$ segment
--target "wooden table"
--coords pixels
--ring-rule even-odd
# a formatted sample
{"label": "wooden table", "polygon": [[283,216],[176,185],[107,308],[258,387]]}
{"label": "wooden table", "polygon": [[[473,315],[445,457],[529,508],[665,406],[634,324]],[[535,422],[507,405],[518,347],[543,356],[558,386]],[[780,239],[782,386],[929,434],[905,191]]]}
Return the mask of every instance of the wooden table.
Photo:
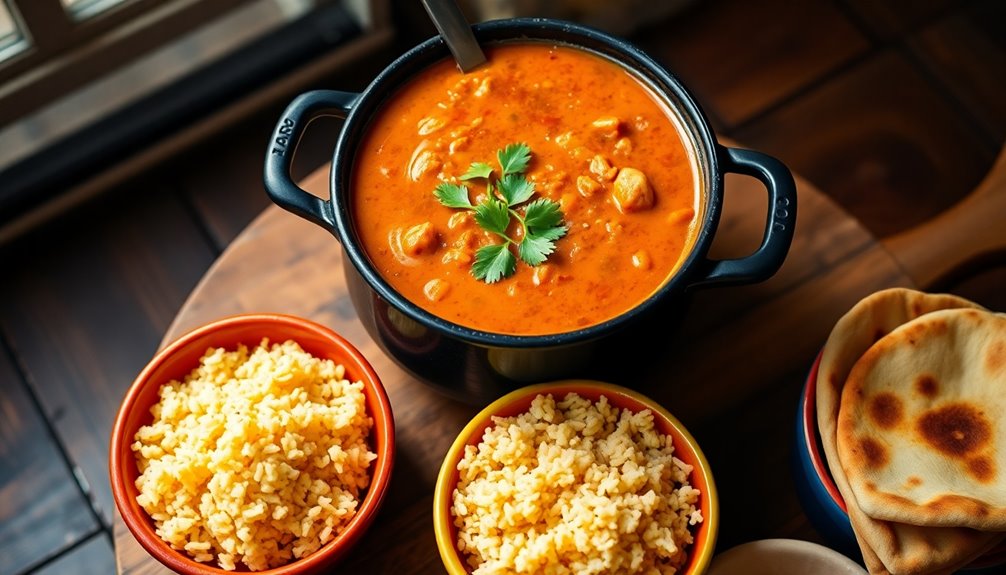
{"label": "wooden table", "polygon": [[[711,288],[696,292],[679,328],[668,332],[665,356],[646,359],[653,362],[639,381],[626,382],[662,403],[694,433],[710,462],[720,494],[722,511],[718,550],[754,539],[781,537],[820,540],[800,508],[794,489],[790,461],[797,404],[804,376],[835,321],[859,299],[881,288],[913,285],[889,252],[866,230],[806,181],[797,178],[799,205],[795,240],[784,267],[771,280],[752,286]],[[342,334],[368,357],[388,390],[396,420],[397,454],[392,484],[378,519],[355,551],[336,570],[341,573],[438,573],[443,571],[434,540],[431,512],[434,482],[443,457],[456,434],[480,407],[455,402],[410,377],[379,350],[358,321],[346,290],[340,244],[326,231],[277,207],[268,208],[231,244],[196,287],[165,336],[165,343],[205,321],[240,312],[283,312],[315,319]],[[724,212],[711,257],[740,257],[754,250],[762,235],[766,202],[764,190],[753,179],[730,175],[727,181]],[[168,572],[136,543],[119,517],[115,520],[115,545],[118,573],[131,575]],[[314,194],[327,196],[327,167],[311,175],[302,185]]]}

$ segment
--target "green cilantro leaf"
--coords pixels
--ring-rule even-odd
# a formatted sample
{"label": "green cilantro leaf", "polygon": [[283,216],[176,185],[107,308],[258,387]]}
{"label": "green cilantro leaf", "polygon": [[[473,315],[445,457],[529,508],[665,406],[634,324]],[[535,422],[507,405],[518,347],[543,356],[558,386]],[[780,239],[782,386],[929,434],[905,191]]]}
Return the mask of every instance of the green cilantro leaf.
{"label": "green cilantro leaf", "polygon": [[476,222],[484,229],[505,237],[506,230],[509,225],[510,217],[508,206],[502,201],[496,198],[489,198],[474,207],[474,213]]}
{"label": "green cilantro leaf", "polygon": [[497,158],[502,170],[502,175],[505,176],[509,174],[523,173],[525,170],[530,159],[530,149],[525,143],[515,143],[508,145],[502,150],[497,153]]}
{"label": "green cilantro leaf", "polygon": [[480,162],[476,162],[471,164],[466,172],[459,178],[462,180],[468,180],[478,178],[489,178],[493,170],[492,166],[486,163]]}
{"label": "green cilantro leaf", "polygon": [[508,174],[499,180],[498,185],[499,192],[510,207],[520,204],[528,200],[533,194],[535,190],[535,186],[533,182],[529,182],[522,174]]}
{"label": "green cilantro leaf", "polygon": [[551,228],[537,229],[533,230],[532,236],[553,241],[557,240],[565,236],[568,230],[567,226],[557,226]]}
{"label": "green cilantro leaf", "polygon": [[472,266],[471,272],[475,278],[491,284],[511,275],[516,272],[516,259],[508,248],[508,243],[502,243],[481,247],[476,251],[475,260]]}
{"label": "green cilantro leaf", "polygon": [[518,246],[518,252],[520,259],[531,266],[537,266],[544,262],[550,254],[555,250],[554,241],[542,237],[527,235]]}
{"label": "green cilantro leaf", "polygon": [[447,207],[454,208],[472,208],[468,195],[468,189],[464,186],[443,182],[434,189],[434,194],[441,204]]}
{"label": "green cilantro leaf", "polygon": [[[563,216],[559,204],[546,198],[538,198],[524,205],[523,216],[517,211],[518,207],[531,199],[535,192],[535,184],[527,179],[524,174],[530,160],[530,149],[525,143],[513,143],[496,153],[502,172],[499,178],[492,180],[493,167],[483,162],[472,163],[460,179],[464,181],[482,178],[486,179],[485,199],[476,205],[472,205],[467,186],[443,182],[435,188],[434,195],[445,207],[464,209],[473,212],[475,221],[482,229],[501,237],[502,243],[483,246],[477,250],[471,271],[474,277],[487,283],[494,283],[515,273],[518,259],[531,266],[541,265],[555,250],[555,242],[567,234],[568,227],[562,224]],[[507,234],[512,222],[513,216],[517,218],[521,239],[518,243]],[[516,256],[511,248],[511,244],[516,246]]]}
{"label": "green cilantro leaf", "polygon": [[529,228],[551,228],[556,226],[561,222],[562,216],[559,204],[546,198],[538,198],[527,205],[525,209],[524,223]]}

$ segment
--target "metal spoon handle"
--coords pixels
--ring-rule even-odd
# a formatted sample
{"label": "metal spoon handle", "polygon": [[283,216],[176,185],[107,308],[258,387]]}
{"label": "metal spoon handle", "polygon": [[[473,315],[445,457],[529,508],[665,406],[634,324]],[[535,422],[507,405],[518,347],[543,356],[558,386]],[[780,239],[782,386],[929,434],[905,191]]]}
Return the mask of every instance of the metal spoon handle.
{"label": "metal spoon handle", "polygon": [[454,0],[421,0],[435,26],[445,40],[457,63],[462,72],[468,72],[486,61],[486,57],[474,36],[470,26],[460,8]]}

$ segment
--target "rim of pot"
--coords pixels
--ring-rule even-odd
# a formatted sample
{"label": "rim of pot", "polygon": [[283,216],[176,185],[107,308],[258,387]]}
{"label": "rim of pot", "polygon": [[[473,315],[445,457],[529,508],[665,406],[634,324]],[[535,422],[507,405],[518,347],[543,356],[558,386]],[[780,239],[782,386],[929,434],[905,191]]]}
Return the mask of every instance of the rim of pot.
{"label": "rim of pot", "polygon": [[688,278],[707,253],[719,220],[723,180],[717,153],[718,144],[705,114],[692,95],[676,77],[644,52],[627,41],[586,25],[545,18],[514,18],[477,23],[472,29],[481,44],[512,42],[544,42],[577,48],[600,56],[624,68],[663,102],[684,132],[686,146],[694,156],[704,202],[700,226],[690,250],[670,277],[648,297],[627,310],[605,321],[576,330],[542,335],[516,335],[479,330],[445,320],[423,309],[397,292],[374,267],[358,240],[350,208],[351,179],[357,144],[364,136],[370,120],[397,91],[418,72],[451,55],[442,37],[435,36],[417,45],[391,63],[369,84],[347,116],[334,151],[330,181],[332,215],[338,237],[352,264],[367,283],[380,297],[412,319],[434,330],[477,345],[514,348],[536,348],[560,346],[592,340],[612,333],[636,321],[673,296],[682,294],[689,286]]}

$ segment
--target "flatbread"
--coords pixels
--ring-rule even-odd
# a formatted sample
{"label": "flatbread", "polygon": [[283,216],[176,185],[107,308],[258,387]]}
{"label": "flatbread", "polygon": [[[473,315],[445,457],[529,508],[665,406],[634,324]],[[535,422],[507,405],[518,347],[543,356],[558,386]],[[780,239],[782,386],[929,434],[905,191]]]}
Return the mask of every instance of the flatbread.
{"label": "flatbread", "polygon": [[865,514],[852,495],[845,499],[851,522],[864,559],[864,564],[872,575],[949,575],[969,565],[1006,539],[1006,533],[984,532],[966,528],[952,527],[926,527],[874,519]]}
{"label": "flatbread", "polygon": [[857,360],[877,341],[901,325],[933,311],[956,308],[982,308],[969,300],[948,294],[929,294],[905,288],[892,288],[879,291],[861,300],[839,319],[824,346],[816,384],[816,412],[823,446],[832,477],[845,502],[867,568],[873,575],[900,574],[927,574],[947,573],[969,563],[1000,541],[1004,535],[978,532],[963,528],[921,528],[873,519],[861,511],[840,464],[837,450],[836,435],[841,393],[849,374]]}
{"label": "flatbread", "polygon": [[936,311],[900,326],[874,344],[854,366],[843,389],[837,431],[838,457],[860,508],[872,518],[924,526],[965,527],[987,531],[1006,531],[1006,316],[972,308]]}

